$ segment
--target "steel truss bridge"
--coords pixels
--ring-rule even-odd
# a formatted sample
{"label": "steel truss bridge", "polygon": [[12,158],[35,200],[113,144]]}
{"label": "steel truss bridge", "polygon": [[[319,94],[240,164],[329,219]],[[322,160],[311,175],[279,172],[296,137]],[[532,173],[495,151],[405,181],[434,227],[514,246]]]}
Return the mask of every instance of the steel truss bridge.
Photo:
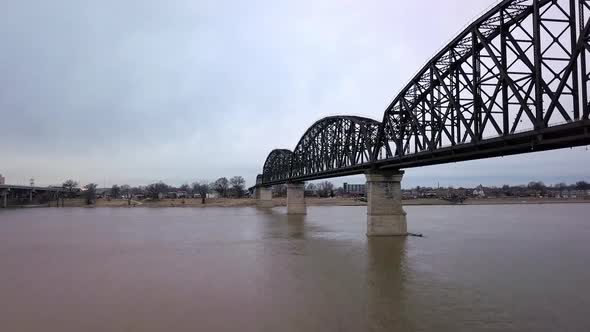
{"label": "steel truss bridge", "polygon": [[257,181],[259,185],[271,185],[363,173],[368,170],[398,169],[585,145],[590,143],[589,99],[590,31],[590,0],[506,0],[499,3],[473,22],[424,65],[385,110],[382,121],[352,116],[332,116],[319,120],[304,133],[294,150],[277,149],[270,152],[264,164],[263,173]]}

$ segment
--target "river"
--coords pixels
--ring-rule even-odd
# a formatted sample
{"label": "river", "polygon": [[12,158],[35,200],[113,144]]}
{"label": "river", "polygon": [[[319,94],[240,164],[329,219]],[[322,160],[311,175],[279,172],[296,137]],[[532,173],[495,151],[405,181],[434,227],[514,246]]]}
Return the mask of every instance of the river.
{"label": "river", "polygon": [[246,208],[51,208],[0,210],[0,331],[7,331],[338,331],[589,331],[590,325],[590,204],[438,206],[407,206],[409,231],[424,234],[424,238],[366,238],[366,209],[362,207],[308,207],[308,216],[287,216],[284,207],[268,211]]}

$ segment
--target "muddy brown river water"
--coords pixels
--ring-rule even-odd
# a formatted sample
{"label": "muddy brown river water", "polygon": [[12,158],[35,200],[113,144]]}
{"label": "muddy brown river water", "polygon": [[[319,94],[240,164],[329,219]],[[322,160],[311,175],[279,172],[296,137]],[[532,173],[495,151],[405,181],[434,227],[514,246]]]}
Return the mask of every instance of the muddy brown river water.
{"label": "muddy brown river water", "polygon": [[253,208],[68,208],[0,210],[0,331],[192,331],[590,331],[590,204],[547,205],[425,206],[406,207],[410,231],[424,234],[425,238],[365,238],[366,209],[362,207],[309,207],[306,217],[287,216],[284,207],[266,211]]}

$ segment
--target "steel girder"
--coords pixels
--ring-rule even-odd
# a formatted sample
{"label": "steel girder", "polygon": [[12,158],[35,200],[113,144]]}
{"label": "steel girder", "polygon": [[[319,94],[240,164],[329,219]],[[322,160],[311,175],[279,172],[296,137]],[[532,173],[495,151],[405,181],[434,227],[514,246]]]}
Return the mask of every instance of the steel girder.
{"label": "steel girder", "polygon": [[293,152],[285,149],[273,150],[266,159],[263,170],[263,183],[280,183],[295,178],[313,175],[319,173],[359,165],[365,165],[370,163],[378,147],[377,140],[380,123],[376,120],[355,116],[330,116],[322,119],[313,124],[303,135]]}
{"label": "steel girder", "polygon": [[423,66],[386,109],[381,124],[369,119],[343,116],[322,119],[308,129],[291,155],[289,177],[284,168],[275,168],[262,182],[271,184],[361,173],[370,168],[405,168],[590,144],[590,105],[588,100],[590,73],[588,66],[590,59],[590,0],[504,0],[473,22]]}
{"label": "steel girder", "polygon": [[291,161],[293,153],[289,150],[285,149],[274,149],[268,156],[266,160],[263,168],[263,172],[262,181],[265,182],[281,181],[288,180],[291,176]]}
{"label": "steel girder", "polygon": [[374,152],[378,152],[378,133],[380,122],[368,118],[353,116],[333,116],[321,119],[311,126],[302,137],[293,152],[291,177],[299,177],[311,175],[317,173],[371,163]]}
{"label": "steel girder", "polygon": [[423,67],[386,109],[380,131],[380,140],[394,155],[386,155],[387,159],[464,144],[475,144],[493,137],[505,137],[522,131],[541,131],[554,125],[588,119],[589,109],[587,95],[589,74],[586,68],[589,48],[588,42],[590,10],[589,1],[579,0],[508,0],[500,3],[470,25]]}

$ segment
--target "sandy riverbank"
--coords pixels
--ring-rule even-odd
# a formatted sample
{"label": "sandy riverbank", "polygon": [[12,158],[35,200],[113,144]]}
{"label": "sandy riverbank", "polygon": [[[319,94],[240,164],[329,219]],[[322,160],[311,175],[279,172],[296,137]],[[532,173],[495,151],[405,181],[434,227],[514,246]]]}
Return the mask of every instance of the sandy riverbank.
{"label": "sandy riverbank", "polygon": [[[194,208],[215,207],[239,207],[256,206],[256,199],[244,198],[242,199],[207,199],[206,204],[202,204],[201,199],[173,199],[132,201],[130,206],[127,200],[118,199],[112,200],[99,199],[94,207],[190,207]],[[552,204],[575,203],[590,203],[590,199],[565,199],[543,198],[527,198],[497,198],[469,199],[458,205],[484,205],[507,204]],[[350,198],[306,198],[306,201],[309,206],[363,206],[367,203]],[[439,199],[411,199],[403,201],[403,205],[409,206],[424,205],[453,205],[454,203]],[[84,199],[65,199],[65,207],[82,207],[86,206]],[[286,206],[286,198],[273,198],[274,206]]]}

